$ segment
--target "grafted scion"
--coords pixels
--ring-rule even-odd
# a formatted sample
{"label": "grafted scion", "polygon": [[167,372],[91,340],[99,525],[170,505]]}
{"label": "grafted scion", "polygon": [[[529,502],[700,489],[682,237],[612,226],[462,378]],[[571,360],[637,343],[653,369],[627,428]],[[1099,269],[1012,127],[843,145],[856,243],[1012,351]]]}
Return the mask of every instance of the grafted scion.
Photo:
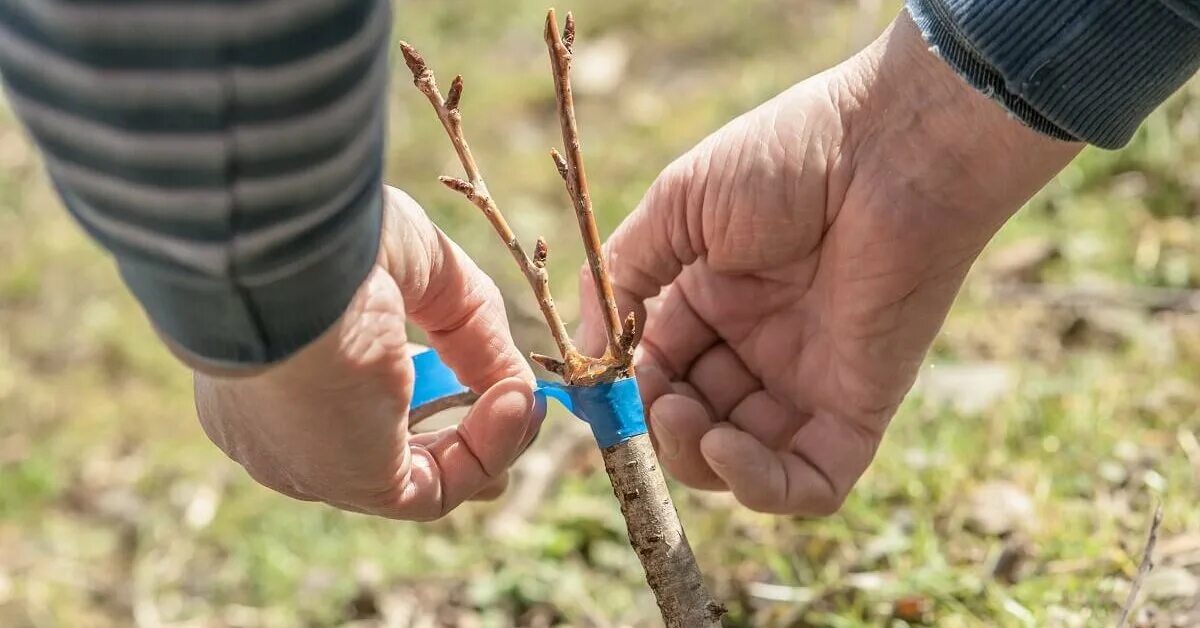
{"label": "grafted scion", "polygon": [[[575,348],[556,309],[550,290],[547,268],[549,248],[543,236],[537,239],[532,258],[526,253],[489,191],[464,135],[460,107],[464,91],[463,77],[456,76],[444,98],[426,61],[409,43],[399,43],[417,88],[430,101],[465,171],[466,178],[440,177],[442,183],[480,208],[510,252],[530,285],[562,358],[531,354],[531,360],[573,386],[594,386],[634,376],[633,357],[644,326],[631,312],[621,323],[609,275],[603,257],[585,170],[570,81],[571,58],[577,34],[574,16],[568,12],[563,30],[559,33],[554,10],[548,11],[544,35],[551,59],[558,113],[565,154],[552,149],[551,156],[574,208],[598,301],[603,312],[607,345],[602,357],[585,356]],[[606,470],[627,525],[629,539],[642,564],[666,625],[671,628],[718,627],[725,608],[710,598],[655,457],[648,434],[642,434],[601,450]],[[455,403],[470,404],[475,396],[468,394],[455,399]]]}

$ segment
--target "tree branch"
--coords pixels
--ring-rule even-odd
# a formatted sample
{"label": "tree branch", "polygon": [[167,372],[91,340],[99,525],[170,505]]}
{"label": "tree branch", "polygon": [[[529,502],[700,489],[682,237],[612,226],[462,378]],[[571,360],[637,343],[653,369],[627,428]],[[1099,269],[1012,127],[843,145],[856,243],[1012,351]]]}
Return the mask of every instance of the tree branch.
{"label": "tree branch", "polygon": [[632,362],[620,342],[623,331],[610,279],[603,263],[600,236],[595,222],[576,119],[570,76],[573,46],[575,38],[575,22],[572,13],[567,13],[564,33],[559,33],[555,11],[551,8],[547,15],[544,35],[550,57],[555,85],[558,113],[566,156],[552,152],[557,167],[565,182],[574,206],[597,297],[602,306],[609,352],[613,358],[631,366]]}
{"label": "tree branch", "polygon": [[540,264],[530,259],[490,194],[482,175],[463,133],[461,113],[458,109],[465,85],[461,76],[454,78],[448,97],[444,99],[437,86],[435,76],[417,50],[403,40],[400,45],[406,63],[413,75],[415,85],[429,100],[449,138],[467,175],[467,180],[445,177],[440,179],[443,184],[464,196],[481,210],[510,252],[533,291],[539,306],[561,355],[568,364],[578,354],[558,313],[549,288],[549,279],[545,264],[547,252],[543,246],[540,254]]}
{"label": "tree branch", "polygon": [[[545,240],[539,237],[532,259],[525,253],[488,191],[464,137],[458,107],[463,91],[463,80],[457,76],[447,98],[443,99],[424,60],[410,45],[400,42],[416,86],[432,103],[468,175],[466,180],[442,176],[442,183],[467,198],[485,214],[512,254],[531,285],[564,360],[533,354],[531,359],[575,386],[591,386],[633,376],[633,353],[641,337],[642,327],[632,314],[622,326],[608,273],[604,264],[581,154],[569,79],[571,52],[575,37],[575,19],[568,13],[564,34],[559,35],[553,9],[547,14],[545,38],[550,51],[566,157],[553,150],[551,155],[572,199],[590,268],[605,317],[608,349],[598,359],[581,355],[570,342],[551,298],[545,269],[549,252]],[[725,609],[708,594],[700,571],[677,514],[648,435],[642,434],[602,450],[605,466],[626,523],[630,542],[637,554],[668,628],[717,627]]]}

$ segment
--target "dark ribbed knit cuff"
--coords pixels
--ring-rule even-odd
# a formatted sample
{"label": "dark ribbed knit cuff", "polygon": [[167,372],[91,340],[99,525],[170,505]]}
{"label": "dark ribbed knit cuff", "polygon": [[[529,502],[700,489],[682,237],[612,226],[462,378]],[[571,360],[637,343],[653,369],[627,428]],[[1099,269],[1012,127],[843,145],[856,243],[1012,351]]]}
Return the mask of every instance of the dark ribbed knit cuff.
{"label": "dark ribbed knit cuff", "polygon": [[1116,2],[1021,0],[998,2],[991,0],[908,0],[909,11],[934,51],[959,72],[972,85],[1001,104],[1032,129],[1058,139],[1085,141],[1104,148],[1118,148],[1126,144],[1145,117],[1194,73],[1200,63],[1200,11],[1183,0]]}
{"label": "dark ribbed knit cuff", "polygon": [[377,180],[356,203],[357,208],[335,234],[329,234],[318,251],[268,275],[230,279],[181,273],[156,261],[144,262],[133,257],[117,258],[122,276],[160,332],[200,362],[228,368],[246,368],[280,361],[313,341],[337,321],[374,265],[378,252],[382,219],[382,190]]}

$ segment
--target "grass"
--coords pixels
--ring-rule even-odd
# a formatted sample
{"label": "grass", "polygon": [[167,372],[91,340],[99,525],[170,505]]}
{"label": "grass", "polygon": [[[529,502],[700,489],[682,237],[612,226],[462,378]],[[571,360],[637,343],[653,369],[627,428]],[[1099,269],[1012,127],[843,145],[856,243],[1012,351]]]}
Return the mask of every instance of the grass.
{"label": "grass", "polygon": [[[1076,284],[1194,289],[1200,285],[1200,85],[1194,82],[1151,118],[1128,149],[1115,153],[1089,150],[1007,226],[979,263],[935,347],[917,393],[903,406],[875,463],[839,515],[817,521],[756,515],[717,495],[675,492],[698,557],[737,626],[899,626],[926,621],[941,626],[1088,626],[1112,623],[1135,569],[1154,502],[1165,503],[1161,566],[1147,586],[1147,606],[1160,618],[1194,612],[1200,517],[1200,455],[1195,444],[1200,396],[1200,333],[1196,314],[1133,308],[1053,307],[1041,299],[999,298],[991,288],[1014,247],[1040,242],[1055,253],[1021,268],[1023,280],[1055,286]],[[189,377],[160,347],[104,255],[79,232],[48,190],[36,158],[6,111],[0,128],[0,626],[320,626],[341,624],[419,626],[654,625],[656,615],[594,451],[578,455],[516,537],[496,538],[487,527],[498,506],[467,506],[444,521],[426,525],[381,521],[290,501],[259,488],[206,442],[192,415]],[[892,15],[891,3],[763,0],[696,7],[682,0],[579,0],[581,72],[602,67],[581,81],[580,117],[602,230],[615,228],[662,166],[724,121],[856,50]],[[478,156],[520,235],[572,242],[572,218],[545,149],[554,143],[553,97],[539,34],[542,2],[507,0],[482,3],[417,1],[398,5],[397,34],[419,45],[440,72],[468,75],[465,115]],[[517,332],[527,350],[550,348],[519,277],[474,209],[435,184],[435,175],[456,172],[444,139],[399,68],[394,87],[388,181],[407,190],[504,285]],[[573,319],[574,273],[558,271],[553,280],[564,314]],[[576,269],[582,251],[556,248],[556,269]],[[997,536],[987,522],[1013,518],[1019,531]],[[556,415],[551,429],[566,430],[570,420]],[[994,568],[1016,555],[1015,568]]]}

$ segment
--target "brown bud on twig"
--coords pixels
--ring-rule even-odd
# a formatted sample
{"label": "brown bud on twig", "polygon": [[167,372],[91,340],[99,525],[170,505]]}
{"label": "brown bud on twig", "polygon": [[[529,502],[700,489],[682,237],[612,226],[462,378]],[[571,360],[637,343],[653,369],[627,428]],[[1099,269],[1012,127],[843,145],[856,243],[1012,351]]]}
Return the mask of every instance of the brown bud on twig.
{"label": "brown bud on twig", "polygon": [[406,63],[413,75],[414,81],[418,83],[431,77],[431,74],[423,57],[415,48],[405,41],[400,41],[399,45]]}
{"label": "brown bud on twig", "polygon": [[642,328],[634,312],[630,311],[624,322],[623,330],[619,339],[619,344],[621,348],[626,354],[631,356],[641,338]]}
{"label": "brown bud on twig", "polygon": [[565,24],[562,39],[564,45],[568,52],[572,52],[576,33],[576,26],[574,17],[572,12],[567,12],[565,19]]}
{"label": "brown bud on twig", "polygon": [[566,160],[557,149],[552,148],[550,153],[559,174],[565,181],[569,181],[569,167]]}
{"label": "brown bud on twig", "polygon": [[566,370],[566,366],[563,361],[547,356],[534,353],[530,353],[530,359],[549,372],[561,377],[565,375]]}
{"label": "brown bud on twig", "polygon": [[474,200],[476,195],[476,189],[472,184],[464,180],[458,178],[446,176],[442,176],[438,179],[443,185],[452,190],[458,192],[466,197],[470,200]]}
{"label": "brown bud on twig", "polygon": [[544,237],[545,236],[539,236],[536,242],[532,262],[536,268],[545,268],[548,257],[548,245]]}
{"label": "brown bud on twig", "polygon": [[445,101],[445,107],[451,111],[456,111],[459,107],[460,102],[464,86],[463,76],[457,75],[453,80]]}

